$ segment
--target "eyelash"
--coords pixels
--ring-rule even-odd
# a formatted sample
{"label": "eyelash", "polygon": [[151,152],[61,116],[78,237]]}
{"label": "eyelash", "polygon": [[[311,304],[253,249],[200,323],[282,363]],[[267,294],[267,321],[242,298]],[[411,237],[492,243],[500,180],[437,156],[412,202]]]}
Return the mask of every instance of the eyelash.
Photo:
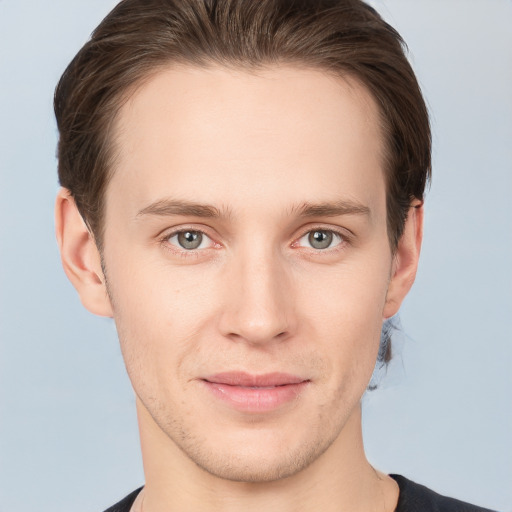
{"label": "eyelash", "polygon": [[191,232],[195,233],[199,233],[204,236],[208,238],[215,244],[211,238],[204,230],[196,228],[184,228],[166,234],[160,238],[159,242],[165,249],[173,254],[183,258],[197,258],[200,256],[199,252],[205,249],[197,249],[187,250],[183,248],[182,249],[170,243],[170,239],[182,233]]}
{"label": "eyelash", "polygon": [[292,244],[292,247],[299,242],[303,238],[311,233],[318,231],[332,234],[340,238],[340,242],[333,247],[329,247],[325,249],[316,249],[312,247],[305,247],[310,253],[319,254],[331,254],[338,251],[343,250],[346,246],[351,241],[349,235],[345,232],[336,229],[330,228],[326,228],[322,226],[315,226],[317,227],[310,228],[303,232]]}
{"label": "eyelash", "polygon": [[[308,252],[316,254],[331,254],[335,252],[343,250],[347,245],[351,243],[351,236],[345,232],[331,228],[327,228],[320,226],[307,229],[291,244],[293,248],[303,238],[307,235],[316,231],[320,231],[333,234],[340,238],[340,242],[333,247],[329,247],[325,249],[316,249],[312,247],[304,247]],[[197,228],[184,228],[166,234],[158,240],[162,246],[168,251],[183,258],[198,258],[201,251],[206,249],[194,249],[188,250],[179,248],[170,243],[170,239],[182,233],[191,232],[198,233],[210,239],[214,245],[220,245],[213,241],[209,235],[204,230]]]}

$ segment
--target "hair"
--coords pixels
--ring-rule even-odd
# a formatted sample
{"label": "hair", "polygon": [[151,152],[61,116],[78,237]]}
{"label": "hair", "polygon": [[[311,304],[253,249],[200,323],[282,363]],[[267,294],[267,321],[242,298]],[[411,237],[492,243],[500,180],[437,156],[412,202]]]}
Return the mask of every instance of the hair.
{"label": "hair", "polygon": [[384,168],[386,179],[387,230],[391,248],[395,250],[400,239],[411,203],[415,198],[421,200],[431,172],[431,139],[428,112],[415,76],[405,54],[406,47],[400,35],[371,7],[360,0],[122,0],[105,18],[66,69],[56,88],[54,105],[60,137],[58,147],[58,169],[60,184],[68,189],[101,251],[103,239],[103,216],[105,191],[115,166],[114,135],[115,119],[124,101],[135,88],[164,67],[178,63],[203,67],[216,64],[247,69],[284,64],[315,68],[343,77],[354,78],[370,92],[378,105],[385,142]]}

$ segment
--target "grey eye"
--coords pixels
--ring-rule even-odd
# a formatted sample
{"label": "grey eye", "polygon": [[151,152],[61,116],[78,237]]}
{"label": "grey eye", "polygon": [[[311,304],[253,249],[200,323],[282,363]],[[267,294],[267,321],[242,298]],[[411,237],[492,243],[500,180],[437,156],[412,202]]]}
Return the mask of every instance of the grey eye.
{"label": "grey eye", "polygon": [[190,250],[196,249],[200,247],[203,240],[203,234],[198,231],[185,231],[177,234],[177,241],[180,246],[185,249]]}
{"label": "grey eye", "polygon": [[334,233],[330,231],[322,230],[316,230],[310,232],[308,236],[308,241],[311,247],[315,249],[325,249],[330,247],[333,241]]}

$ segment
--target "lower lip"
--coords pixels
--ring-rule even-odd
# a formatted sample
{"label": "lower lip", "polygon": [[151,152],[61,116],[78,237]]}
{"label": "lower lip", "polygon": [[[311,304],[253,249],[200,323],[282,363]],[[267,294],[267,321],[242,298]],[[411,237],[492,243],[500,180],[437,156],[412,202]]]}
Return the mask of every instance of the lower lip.
{"label": "lower lip", "polygon": [[309,381],[304,381],[299,383],[283,385],[271,387],[247,387],[217,383],[206,381],[202,381],[213,395],[230,406],[241,411],[258,413],[271,411],[296,400],[299,395],[305,388]]}

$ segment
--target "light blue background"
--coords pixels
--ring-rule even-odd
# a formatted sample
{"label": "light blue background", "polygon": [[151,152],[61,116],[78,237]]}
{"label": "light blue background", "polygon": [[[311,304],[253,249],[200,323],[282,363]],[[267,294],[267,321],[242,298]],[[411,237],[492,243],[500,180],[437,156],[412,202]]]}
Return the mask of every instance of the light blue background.
{"label": "light blue background", "polygon": [[[402,311],[403,345],[382,388],[364,398],[364,427],[368,458],[382,470],[401,473],[444,493],[504,511],[512,511],[512,219],[510,200],[512,189],[512,3],[508,0],[383,0],[372,2],[402,34],[410,46],[412,60],[431,108],[434,134],[434,182],[427,200],[427,216],[423,256],[416,284]],[[0,510],[7,512],[100,511],[143,482],[133,399],[112,322],[86,313],[61,269],[53,232],[53,200],[57,189],[55,152],[56,131],[52,110],[52,91],[65,66],[115,2],[111,0],[0,0]]]}

